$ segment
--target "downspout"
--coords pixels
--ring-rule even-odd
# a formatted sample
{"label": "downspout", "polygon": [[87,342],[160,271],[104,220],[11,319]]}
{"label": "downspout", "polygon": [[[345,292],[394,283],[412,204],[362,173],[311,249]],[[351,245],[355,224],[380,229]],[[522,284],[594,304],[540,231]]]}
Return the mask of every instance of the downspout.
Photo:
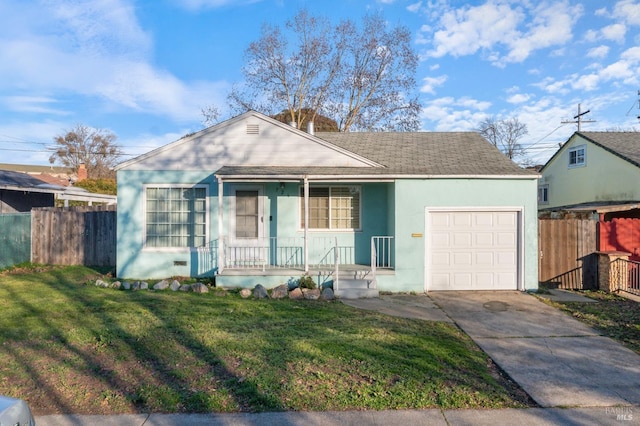
{"label": "downspout", "polygon": [[303,250],[304,260],[304,271],[307,275],[309,271],[308,258],[308,239],[309,217],[309,183],[308,178],[306,175],[303,182],[304,190],[304,246]]}
{"label": "downspout", "polygon": [[218,249],[217,258],[218,270],[218,274],[222,273],[224,266],[225,259],[224,258],[224,250],[225,250],[223,234],[223,211],[224,205],[223,190],[224,186],[221,178],[217,176],[218,182]]}

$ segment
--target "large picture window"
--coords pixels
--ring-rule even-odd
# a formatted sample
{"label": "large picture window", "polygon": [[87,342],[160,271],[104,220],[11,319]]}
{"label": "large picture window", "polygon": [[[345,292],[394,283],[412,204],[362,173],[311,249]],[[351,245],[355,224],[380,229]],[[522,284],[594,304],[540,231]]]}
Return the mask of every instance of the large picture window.
{"label": "large picture window", "polygon": [[146,190],[146,247],[201,247],[206,245],[206,187],[154,187],[148,186]]}
{"label": "large picture window", "polygon": [[[354,186],[337,186],[333,187],[309,187],[309,229],[344,229],[355,230],[360,229],[360,187]],[[301,208],[301,228],[305,227],[304,189],[302,187],[300,192]]]}

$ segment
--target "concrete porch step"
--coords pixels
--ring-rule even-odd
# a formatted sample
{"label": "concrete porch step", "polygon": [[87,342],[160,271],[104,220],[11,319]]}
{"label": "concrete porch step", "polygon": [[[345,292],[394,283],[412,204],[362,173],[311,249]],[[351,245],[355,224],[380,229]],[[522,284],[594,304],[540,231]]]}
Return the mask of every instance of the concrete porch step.
{"label": "concrete porch step", "polygon": [[335,298],[346,299],[374,298],[379,297],[379,293],[377,289],[363,288],[341,288],[334,292]]}
{"label": "concrete porch step", "polygon": [[334,293],[337,298],[351,299],[379,297],[379,293],[377,289],[377,285],[376,280],[347,278],[339,278],[337,288],[337,290],[334,282]]}

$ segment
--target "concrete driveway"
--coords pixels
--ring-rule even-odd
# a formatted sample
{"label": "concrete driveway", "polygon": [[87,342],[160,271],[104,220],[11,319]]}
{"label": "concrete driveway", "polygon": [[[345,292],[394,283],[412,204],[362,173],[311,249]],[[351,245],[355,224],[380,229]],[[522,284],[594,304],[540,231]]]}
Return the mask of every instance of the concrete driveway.
{"label": "concrete driveway", "polygon": [[497,292],[431,292],[428,296],[542,407],[589,407],[623,405],[640,405],[640,356],[556,309],[545,304],[532,295],[520,292],[501,291]]}

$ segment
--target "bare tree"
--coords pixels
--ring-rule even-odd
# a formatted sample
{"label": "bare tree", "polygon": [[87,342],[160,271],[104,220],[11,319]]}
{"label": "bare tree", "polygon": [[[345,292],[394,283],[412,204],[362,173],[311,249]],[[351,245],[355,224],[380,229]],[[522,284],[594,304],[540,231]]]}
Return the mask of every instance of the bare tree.
{"label": "bare tree", "polygon": [[494,117],[490,117],[483,120],[478,126],[477,130],[482,136],[499,149],[511,160],[524,159],[526,153],[524,147],[518,142],[522,137],[528,133],[527,126],[514,117],[506,119],[499,120]]}
{"label": "bare tree", "polygon": [[250,44],[246,52],[246,64],[243,68],[245,84],[235,86],[228,99],[236,113],[252,109],[271,115],[285,111],[289,116],[289,121],[300,127],[303,122],[312,121],[319,114],[335,120],[340,131],[361,130],[415,130],[419,128],[420,105],[415,94],[415,74],[417,66],[417,55],[412,51],[410,32],[404,27],[390,28],[380,15],[366,15],[360,27],[349,19],[333,27],[326,19],[311,16],[306,10],[301,10],[294,18],[286,23],[284,30],[277,26],[264,25],[260,39]]}
{"label": "bare tree", "polygon": [[58,162],[77,171],[80,165],[84,163],[89,178],[97,179],[114,177],[113,167],[117,164],[118,159],[122,154],[120,147],[115,143],[116,135],[106,130],[92,128],[78,123],[74,128],[61,135],[54,137],[55,149],[48,161],[52,164]]}
{"label": "bare tree", "polygon": [[218,107],[214,105],[210,105],[202,108],[201,111],[203,118],[202,123],[205,127],[209,127],[214,125],[218,123],[221,115],[220,111]]}

